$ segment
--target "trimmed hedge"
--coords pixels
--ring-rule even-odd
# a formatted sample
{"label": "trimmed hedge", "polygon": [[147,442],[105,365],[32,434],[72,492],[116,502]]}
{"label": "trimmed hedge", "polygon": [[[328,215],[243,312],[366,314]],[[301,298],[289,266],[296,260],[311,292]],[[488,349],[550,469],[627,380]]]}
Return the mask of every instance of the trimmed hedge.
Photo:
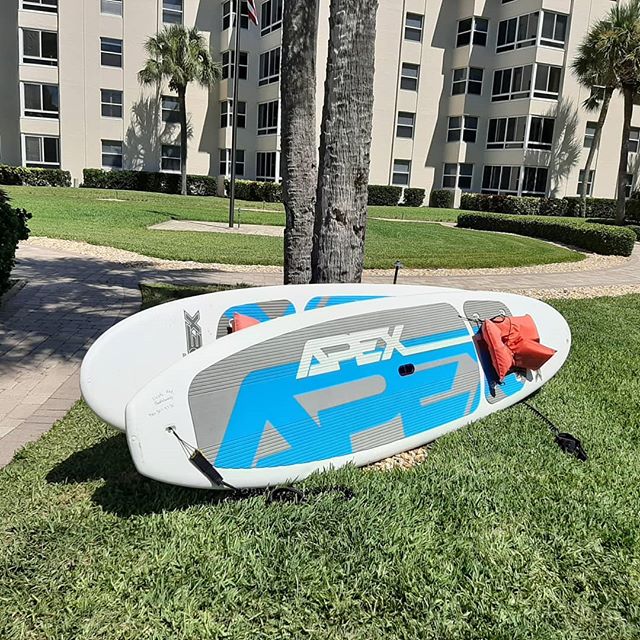
{"label": "trimmed hedge", "polygon": [[614,255],[629,256],[633,250],[636,238],[635,233],[629,229],[599,224],[590,224],[583,220],[569,221],[562,221],[539,217],[528,217],[499,214],[477,213],[461,213],[458,218],[458,226],[462,228],[505,232],[565,243],[585,250],[604,255]]}
{"label": "trimmed hedge", "polygon": [[59,169],[42,169],[36,168],[18,167],[6,165],[0,165],[0,184],[6,185],[31,186],[71,187],[71,175],[68,171],[64,171]]}
{"label": "trimmed hedge", "polygon": [[0,189],[0,294],[4,293],[9,287],[9,279],[11,271],[15,264],[15,254],[19,240],[26,240],[29,235],[29,230],[26,222],[33,216],[25,210],[10,207],[8,195]]}
{"label": "trimmed hedge", "polygon": [[453,208],[454,204],[454,195],[453,191],[446,189],[438,189],[432,191],[430,195],[430,203],[429,203],[432,208]]}
{"label": "trimmed hedge", "polygon": [[569,215],[568,212],[568,204],[566,199],[550,198],[540,198],[539,215],[548,216],[564,217]]}
{"label": "trimmed hedge", "polygon": [[373,206],[398,206],[402,194],[402,187],[383,185],[368,185],[368,205]]}
{"label": "trimmed hedge", "polygon": [[406,188],[404,191],[404,196],[402,205],[409,207],[421,207],[424,202],[426,193],[425,189],[417,188]]}
{"label": "trimmed hedge", "polygon": [[640,243],[640,225],[627,223],[622,227],[616,224],[616,220],[605,218],[590,218],[586,220],[587,223],[598,224],[602,224],[610,226],[617,226],[620,228],[624,228],[632,230],[636,235],[637,239]]}
{"label": "trimmed hedge", "polygon": [[[235,197],[241,200],[256,202],[282,202],[282,187],[280,183],[274,182],[265,182],[242,180],[236,180]],[[225,192],[228,197],[230,193],[230,180],[225,179]]]}
{"label": "trimmed hedge", "polygon": [[[130,190],[174,194],[179,194],[181,189],[181,178],[179,174],[125,170],[107,171],[100,169],[84,169],[83,174],[83,188]],[[215,178],[208,176],[187,175],[187,191],[188,195],[209,196],[217,195],[217,183]]]}
{"label": "trimmed hedge", "polygon": [[[604,198],[586,198],[586,216],[596,218],[615,218],[616,206],[616,200]],[[576,196],[573,196],[564,198],[567,203],[567,215],[571,217],[581,217],[580,210],[580,198]]]}
{"label": "trimmed hedge", "polygon": [[634,222],[640,222],[640,200],[634,198],[627,200],[626,207],[626,220]]}

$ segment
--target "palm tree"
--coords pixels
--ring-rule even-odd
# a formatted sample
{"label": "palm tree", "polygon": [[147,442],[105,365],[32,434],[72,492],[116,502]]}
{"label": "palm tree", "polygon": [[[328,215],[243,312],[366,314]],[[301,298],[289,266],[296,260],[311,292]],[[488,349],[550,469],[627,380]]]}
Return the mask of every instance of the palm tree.
{"label": "palm tree", "polygon": [[640,0],[630,0],[624,4],[620,3],[611,8],[608,16],[596,25],[597,36],[594,40],[594,53],[604,68],[610,69],[624,98],[624,116],[618,175],[616,218],[617,224],[623,224],[625,217],[629,138],[634,100],[640,88]]}
{"label": "palm tree", "polygon": [[154,36],[149,38],[145,44],[145,49],[149,57],[144,67],[138,74],[139,82],[144,85],[161,85],[167,81],[170,90],[177,92],[179,108],[181,167],[181,195],[187,195],[187,158],[188,136],[186,100],[187,86],[196,81],[201,87],[210,88],[221,78],[221,66],[212,60],[206,40],[197,29],[175,24],[165,28]]}
{"label": "palm tree", "polygon": [[377,0],[332,0],[330,7],[330,29],[321,135],[318,184],[312,260],[312,282],[360,282],[363,272],[372,122]]}
{"label": "palm tree", "polygon": [[579,46],[577,55],[572,64],[572,69],[580,84],[591,91],[590,97],[586,99],[582,106],[589,112],[599,111],[599,115],[583,173],[584,178],[581,185],[580,198],[581,217],[586,217],[586,201],[590,172],[599,147],[605,122],[608,115],[611,99],[617,86],[617,80],[612,68],[604,66],[598,56],[598,43],[602,35],[602,30],[607,28],[602,20],[593,27]]}
{"label": "palm tree", "polygon": [[284,275],[285,284],[308,284],[311,280],[311,259],[317,183],[316,92],[316,55],[318,12],[318,0],[307,0],[299,2],[292,1],[284,3],[281,86],[281,173],[283,180],[283,200],[286,213]]}

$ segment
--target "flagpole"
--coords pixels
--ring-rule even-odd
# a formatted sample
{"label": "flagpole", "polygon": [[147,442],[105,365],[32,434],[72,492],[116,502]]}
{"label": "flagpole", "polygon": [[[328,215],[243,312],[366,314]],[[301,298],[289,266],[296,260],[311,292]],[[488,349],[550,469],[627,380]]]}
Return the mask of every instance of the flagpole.
{"label": "flagpole", "polygon": [[241,0],[234,0],[235,12],[235,39],[234,62],[233,68],[234,72],[233,91],[232,128],[231,172],[230,196],[229,215],[229,227],[234,228],[235,202],[236,162],[239,101],[238,99],[239,85],[240,38],[241,30]]}

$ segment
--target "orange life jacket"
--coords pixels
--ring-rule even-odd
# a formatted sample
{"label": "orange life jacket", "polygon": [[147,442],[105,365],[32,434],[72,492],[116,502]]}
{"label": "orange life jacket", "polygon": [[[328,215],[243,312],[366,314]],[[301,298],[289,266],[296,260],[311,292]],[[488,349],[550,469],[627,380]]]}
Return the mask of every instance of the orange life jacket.
{"label": "orange life jacket", "polygon": [[498,379],[501,383],[512,369],[538,370],[557,352],[541,344],[539,334],[533,318],[529,315],[517,317],[499,317],[483,322],[481,334],[488,348],[493,366],[498,375]]}

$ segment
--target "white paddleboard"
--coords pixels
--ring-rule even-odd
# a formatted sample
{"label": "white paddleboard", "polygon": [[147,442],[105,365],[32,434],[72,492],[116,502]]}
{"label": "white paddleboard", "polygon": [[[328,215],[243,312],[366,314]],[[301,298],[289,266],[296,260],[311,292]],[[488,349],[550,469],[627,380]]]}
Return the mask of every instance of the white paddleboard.
{"label": "white paddleboard", "polygon": [[83,360],[80,376],[80,384],[83,397],[95,413],[108,423],[121,430],[125,429],[125,408],[130,399],[151,380],[185,356],[227,335],[227,329],[234,312],[253,317],[261,322],[296,313],[382,297],[412,295],[442,291],[440,287],[393,285],[332,284],[326,285],[281,286],[237,289],[187,298],[160,305],[131,316],[112,327],[93,344]]}
{"label": "white paddleboard", "polygon": [[[502,293],[446,290],[436,294],[378,299],[282,318],[242,331],[201,349],[174,364],[145,386],[126,407],[126,428],[129,447],[137,470],[151,478],[172,484],[202,488],[218,488],[190,461],[182,443],[198,448],[228,484],[241,488],[269,486],[299,480],[317,471],[352,463],[361,466],[425,444],[438,437],[528,397],[557,373],[569,355],[571,332],[564,318],[548,304],[526,297]],[[500,315],[530,315],[535,319],[542,343],[558,352],[538,371],[510,375],[498,386],[489,359],[476,335],[480,324],[465,318],[487,319]]]}

